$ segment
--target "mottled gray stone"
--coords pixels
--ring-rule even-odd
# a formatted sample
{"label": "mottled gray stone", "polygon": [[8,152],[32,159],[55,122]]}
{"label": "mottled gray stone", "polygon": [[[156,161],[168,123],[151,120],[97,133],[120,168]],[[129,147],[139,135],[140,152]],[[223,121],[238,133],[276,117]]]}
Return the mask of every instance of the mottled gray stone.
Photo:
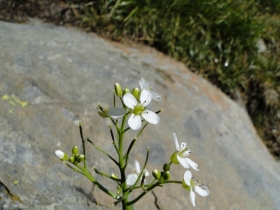
{"label": "mottled gray stone", "polygon": [[[111,104],[113,84],[117,82],[130,89],[138,85],[138,81],[142,76],[150,82],[156,92],[162,95],[162,102],[153,102],[148,108],[155,111],[162,108],[160,125],[150,125],[138,140],[127,168],[129,174],[134,172],[133,160],[137,159],[142,166],[145,158],[146,148],[150,147],[150,159],[146,168],[151,172],[155,168],[161,170],[163,164],[169,161],[169,157],[174,151],[172,132],[176,132],[180,142],[186,141],[192,149],[191,159],[198,163],[200,171],[192,174],[210,188],[211,195],[206,198],[197,197],[197,209],[206,209],[217,210],[224,209],[247,210],[280,209],[280,173],[279,164],[270,155],[257,135],[245,110],[240,107],[217,89],[200,77],[192,73],[182,64],[164,56],[153,49],[137,45],[129,46],[110,42],[91,34],[87,34],[76,29],[60,27],[38,23],[34,25],[22,25],[0,22],[0,94],[10,96],[10,100],[0,100],[0,150],[1,154],[0,169],[0,179],[6,188],[1,188],[0,208],[5,209],[53,209],[57,210],[96,209],[120,209],[120,206],[112,208],[113,200],[105,196],[103,192],[93,187],[88,180],[63,165],[52,153],[59,148],[69,154],[74,145],[81,146],[77,124],[81,119],[85,135],[116,158],[105,120],[100,118],[96,112],[96,106],[99,102]],[[163,210],[192,209],[189,199],[189,193],[180,186],[170,184],[154,190],[158,206]],[[114,164],[88,144],[87,149],[89,166],[93,166],[109,174],[118,172]],[[135,205],[135,209],[157,209],[154,203],[155,197],[150,192]],[[182,180],[184,169],[178,165],[171,165],[171,178]],[[113,191],[117,191],[115,185],[96,175],[97,179]],[[126,149],[137,132],[129,131],[125,143]],[[24,108],[17,99],[28,103]],[[19,200],[12,200],[11,195],[18,196]],[[152,180],[151,176],[147,178],[148,182]],[[4,192],[7,187],[10,193]]]}

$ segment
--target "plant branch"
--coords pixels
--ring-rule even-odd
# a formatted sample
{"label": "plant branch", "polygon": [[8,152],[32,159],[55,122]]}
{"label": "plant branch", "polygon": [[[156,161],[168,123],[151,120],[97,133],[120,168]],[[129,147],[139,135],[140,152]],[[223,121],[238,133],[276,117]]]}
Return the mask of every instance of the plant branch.
{"label": "plant branch", "polygon": [[102,149],[90,140],[88,139],[86,140],[89,142],[94,146],[95,146],[95,148],[107,156],[118,166],[119,166],[119,164],[115,159]]}
{"label": "plant branch", "polygon": [[[146,159],[143,167],[136,181],[132,187],[130,188],[133,189],[135,187],[140,179],[141,177],[142,179],[143,173],[146,169],[145,170],[146,166],[149,156],[149,148],[147,148]],[[129,190],[130,193],[132,190]]]}
{"label": "plant branch", "polygon": [[79,126],[80,134],[82,140],[83,148],[84,162],[84,168],[86,169],[87,168],[86,161],[87,158],[86,157],[85,142],[84,138],[83,137],[83,133],[82,129],[81,122],[79,122]]}
{"label": "plant branch", "polygon": [[113,177],[105,173],[98,170],[94,167],[94,171],[98,174],[105,177],[112,179],[112,180],[120,182],[122,180]]}

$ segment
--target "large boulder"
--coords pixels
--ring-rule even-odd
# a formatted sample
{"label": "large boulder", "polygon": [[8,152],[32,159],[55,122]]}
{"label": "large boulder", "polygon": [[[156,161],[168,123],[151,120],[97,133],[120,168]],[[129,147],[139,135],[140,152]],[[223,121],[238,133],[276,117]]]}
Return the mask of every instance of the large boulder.
{"label": "large boulder", "polygon": [[[153,49],[136,45],[131,46],[118,44],[107,41],[93,34],[87,34],[76,29],[38,23],[34,22],[28,25],[0,22],[0,108],[0,150],[1,154],[0,169],[0,209],[54,209],[58,210],[91,209],[120,209],[120,206],[112,207],[113,200],[107,197],[84,177],[65,166],[53,154],[58,148],[70,154],[74,145],[82,147],[77,123],[81,120],[85,136],[116,157],[108,129],[107,122],[97,114],[96,107],[98,103],[112,104],[113,84],[117,82],[130,89],[138,85],[138,81],[142,76],[153,85],[155,92],[162,94],[162,102],[152,102],[150,109],[156,111],[162,108],[160,124],[156,125],[149,125],[137,142],[130,159],[127,173],[135,173],[133,163],[136,158],[142,166],[145,158],[146,148],[150,148],[150,156],[147,168],[150,172],[156,168],[160,170],[175,150],[172,133],[176,132],[180,142],[186,141],[192,150],[191,159],[198,163],[200,172],[193,171],[194,176],[210,188],[211,195],[206,198],[197,197],[197,209],[230,209],[234,210],[245,209],[280,209],[280,172],[279,165],[271,156],[258,136],[245,110],[201,77],[192,73],[182,64],[162,55]],[[169,184],[162,188],[157,188],[146,196],[135,205],[135,209],[159,209],[163,210],[192,209],[188,193],[178,184]],[[113,173],[118,174],[117,168],[109,159],[90,145],[87,144],[88,166],[94,166],[109,174]],[[171,165],[171,177],[182,181],[184,170],[180,165]],[[117,186],[96,174],[96,179],[115,192]],[[126,148],[137,133],[129,130],[125,142]]]}

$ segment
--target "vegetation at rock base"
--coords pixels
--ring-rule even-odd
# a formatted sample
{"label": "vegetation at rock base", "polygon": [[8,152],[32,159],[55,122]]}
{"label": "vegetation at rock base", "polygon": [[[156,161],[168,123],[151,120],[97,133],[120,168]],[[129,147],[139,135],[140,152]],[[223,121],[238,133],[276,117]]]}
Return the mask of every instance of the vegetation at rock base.
{"label": "vegetation at rock base", "polygon": [[6,1],[1,0],[0,5],[0,13],[1,19],[11,20],[18,19],[23,20],[28,16],[37,16],[44,19],[54,21],[59,24],[68,23],[74,24],[87,30],[96,32],[103,36],[109,37],[115,40],[129,39],[147,44],[185,63],[190,69],[206,78],[235,100],[244,105],[264,142],[275,157],[280,158],[280,72],[280,0],[250,0],[246,1],[236,0],[226,0],[222,1],[212,0],[198,0],[194,1],[184,0],[83,0],[48,1],[44,0],[36,1],[32,0]]}

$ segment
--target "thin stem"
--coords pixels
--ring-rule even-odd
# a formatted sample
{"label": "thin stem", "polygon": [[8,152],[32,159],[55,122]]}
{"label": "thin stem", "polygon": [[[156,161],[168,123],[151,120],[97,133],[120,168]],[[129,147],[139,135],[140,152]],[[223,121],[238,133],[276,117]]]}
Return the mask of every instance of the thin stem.
{"label": "thin stem", "polygon": [[115,122],[113,118],[109,116],[108,116],[114,125],[117,127],[117,122]]}
{"label": "thin stem", "polygon": [[147,187],[149,187],[153,185],[157,180],[158,179],[154,179]]}
{"label": "thin stem", "polygon": [[141,129],[133,140],[130,144],[129,148],[128,148],[127,152],[124,157],[125,159],[125,166],[126,168],[130,152],[132,148],[141,134],[148,124],[148,121]]}
{"label": "thin stem", "polygon": [[130,127],[127,127],[124,131],[124,133],[129,130],[130,130]]}
{"label": "thin stem", "polygon": [[153,185],[147,188],[145,192],[144,190],[138,197],[131,201],[127,202],[127,206],[133,205],[135,203],[140,199],[147,193],[151,190],[155,188],[155,187],[159,185],[158,181],[157,183],[156,183]]}
{"label": "thin stem", "polygon": [[154,113],[158,114],[163,110],[161,109],[157,111]]}
{"label": "thin stem", "polygon": [[87,168],[86,161],[87,158],[86,157],[85,142],[84,138],[83,137],[83,133],[82,129],[81,122],[79,122],[79,126],[80,134],[82,140],[83,148],[84,162],[84,168],[86,169]]}
{"label": "thin stem", "polygon": [[117,198],[117,196],[102,185],[90,174],[88,170],[82,167],[77,164],[76,166],[82,171],[83,171],[84,174],[82,175],[84,175],[95,185],[101,190],[110,196],[115,199]]}
{"label": "thin stem", "polygon": [[168,180],[163,183],[164,184],[173,183],[178,184],[182,184],[182,181],[176,180]]}
{"label": "thin stem", "polygon": [[73,167],[73,166],[68,163],[65,163],[66,167],[67,166],[74,171],[79,173],[83,175],[84,175],[84,172],[80,170],[78,170],[78,169]]}
{"label": "thin stem", "polygon": [[114,146],[117,153],[119,154],[119,151],[116,144],[113,131],[111,127],[112,126],[109,126],[111,137],[113,142],[113,146]]}
{"label": "thin stem", "polygon": [[127,163],[129,158],[129,154],[131,150],[137,139],[137,137],[135,137],[130,144],[128,149],[127,152],[124,157],[125,161],[125,167],[124,168],[128,167],[127,166]]}
{"label": "thin stem", "polygon": [[112,180],[120,182],[122,180],[113,177],[103,172],[99,171],[94,167],[94,171],[98,174],[105,177],[112,179]]}
{"label": "thin stem", "polygon": [[172,183],[181,184],[182,184],[182,181],[174,180],[168,180],[166,181],[162,182],[164,183],[157,182],[146,189],[146,191],[143,191],[138,197],[131,201],[127,203],[128,206],[132,205],[138,201],[140,199],[147,193],[153,189],[154,188],[162,184]]}
{"label": "thin stem", "polygon": [[143,173],[145,170],[146,166],[149,156],[149,148],[147,148],[147,150],[146,159],[143,167],[136,181],[132,187],[130,188],[134,188],[137,184],[140,179],[141,178],[142,178]]}
{"label": "thin stem", "polygon": [[126,192],[127,187],[126,183],[125,166],[125,160],[123,156],[123,150],[124,132],[124,127],[126,120],[126,119],[128,115],[124,115],[122,121],[121,127],[119,131],[119,151],[119,166],[121,177],[121,183],[123,199],[122,202],[122,206],[123,210],[126,210],[127,208],[127,207],[126,203],[128,202],[127,198],[128,196],[128,192]]}
{"label": "thin stem", "polygon": [[119,164],[115,159],[102,149],[90,140],[88,139],[86,140],[89,142],[94,146],[95,146],[95,148],[107,156],[118,166],[119,166]]}

